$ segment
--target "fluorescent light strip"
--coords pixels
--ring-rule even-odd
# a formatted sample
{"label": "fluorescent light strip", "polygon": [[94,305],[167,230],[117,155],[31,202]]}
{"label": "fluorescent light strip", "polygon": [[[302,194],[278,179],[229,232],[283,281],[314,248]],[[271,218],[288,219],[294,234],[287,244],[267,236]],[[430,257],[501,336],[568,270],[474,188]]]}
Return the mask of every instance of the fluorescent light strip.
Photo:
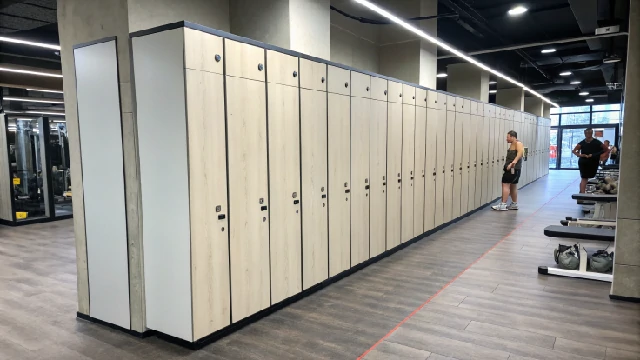
{"label": "fluorescent light strip", "polygon": [[25,89],[28,91],[36,91],[43,92],[54,93],[63,94],[63,91],[51,90],[32,89]]}
{"label": "fluorescent light strip", "polygon": [[23,44],[33,46],[46,48],[54,50],[61,50],[61,48],[59,45],[49,44],[44,43],[32,42],[24,40],[17,39],[5,37],[0,37],[0,41],[3,42],[13,43],[18,44]]}
{"label": "fluorescent light strip", "polygon": [[62,78],[64,76],[62,75],[35,71],[16,69],[12,69],[0,67],[0,71],[14,72],[19,73],[34,75],[52,77]]}
{"label": "fluorescent light strip", "polygon": [[49,115],[61,116],[65,116],[65,114],[63,113],[44,112],[42,111],[26,111],[26,113],[38,114]]}
{"label": "fluorescent light strip", "polygon": [[4,97],[4,100],[15,101],[27,102],[44,103],[64,104],[64,101],[56,100],[48,101],[50,100],[42,100],[30,98],[12,97]]}
{"label": "fluorescent light strip", "polygon": [[432,43],[446,50],[470,63],[471,63],[492,74],[522,88],[555,107],[559,107],[560,106],[549,99],[509,77],[466,55],[456,49],[410,24],[406,22],[382,8],[366,0],[353,0],[356,2],[412,32]]}
{"label": "fluorescent light strip", "polygon": [[490,94],[494,94],[497,93],[497,90],[490,90],[489,92]]}
{"label": "fluorescent light strip", "polygon": [[448,75],[445,73],[440,73],[435,76],[438,78],[446,78]]}

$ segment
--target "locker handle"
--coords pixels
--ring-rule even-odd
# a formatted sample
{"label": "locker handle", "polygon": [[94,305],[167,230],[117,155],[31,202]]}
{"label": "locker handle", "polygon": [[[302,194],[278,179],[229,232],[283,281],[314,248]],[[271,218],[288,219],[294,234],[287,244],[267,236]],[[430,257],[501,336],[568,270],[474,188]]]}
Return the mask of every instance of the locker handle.
{"label": "locker handle", "polygon": [[415,178],[412,176],[411,175],[410,180],[413,180]]}
{"label": "locker handle", "polygon": [[327,196],[328,195],[324,194],[321,196],[323,199],[327,198]]}
{"label": "locker handle", "polygon": [[224,214],[219,214],[218,217],[219,220],[222,220],[226,218],[226,215]]}
{"label": "locker handle", "polygon": [[383,182],[382,185],[385,186],[386,186],[386,182]]}
{"label": "locker handle", "polygon": [[345,192],[346,193],[350,193],[350,189],[346,189]]}
{"label": "locker handle", "polygon": [[402,180],[400,179],[398,179],[398,183],[401,183]]}
{"label": "locker handle", "polygon": [[267,206],[261,206],[261,211],[266,211],[267,210]]}
{"label": "locker handle", "polygon": [[293,203],[295,205],[299,204],[299,200],[294,200]]}
{"label": "locker handle", "polygon": [[435,176],[438,174],[435,172],[434,171],[432,175]]}
{"label": "locker handle", "polygon": [[365,188],[365,190],[369,190],[370,189],[370,185],[366,185]]}

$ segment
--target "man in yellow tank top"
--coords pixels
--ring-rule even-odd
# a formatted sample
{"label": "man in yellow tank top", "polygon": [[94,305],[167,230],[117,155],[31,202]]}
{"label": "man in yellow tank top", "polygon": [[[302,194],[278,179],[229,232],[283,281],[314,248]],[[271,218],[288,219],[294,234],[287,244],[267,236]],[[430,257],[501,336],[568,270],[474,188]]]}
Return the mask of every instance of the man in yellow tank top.
{"label": "man in yellow tank top", "polygon": [[[501,202],[497,205],[492,206],[493,210],[501,211],[514,210],[518,210],[517,195],[517,185],[521,174],[522,162],[524,151],[524,146],[522,142],[518,141],[516,131],[512,130],[507,133],[506,141],[510,144],[503,168],[502,185],[502,197]],[[512,200],[511,204],[507,205],[507,202],[510,195]]]}

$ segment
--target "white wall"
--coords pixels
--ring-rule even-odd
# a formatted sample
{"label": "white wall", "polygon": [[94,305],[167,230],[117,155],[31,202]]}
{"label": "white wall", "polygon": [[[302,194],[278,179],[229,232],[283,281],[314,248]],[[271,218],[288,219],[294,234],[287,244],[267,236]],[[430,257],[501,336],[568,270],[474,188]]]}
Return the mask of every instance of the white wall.
{"label": "white wall", "polygon": [[[335,11],[331,11],[330,18],[331,26],[330,47],[331,61],[354,67],[360,69],[379,73],[378,44],[377,46],[378,32],[377,25],[373,25],[363,24],[354,20],[345,17]],[[339,9],[345,11],[353,15],[359,16],[351,6],[343,1],[331,1]]]}
{"label": "white wall", "polygon": [[330,59],[330,0],[290,0],[289,5],[290,31],[290,49],[312,56],[319,57],[325,59]]}

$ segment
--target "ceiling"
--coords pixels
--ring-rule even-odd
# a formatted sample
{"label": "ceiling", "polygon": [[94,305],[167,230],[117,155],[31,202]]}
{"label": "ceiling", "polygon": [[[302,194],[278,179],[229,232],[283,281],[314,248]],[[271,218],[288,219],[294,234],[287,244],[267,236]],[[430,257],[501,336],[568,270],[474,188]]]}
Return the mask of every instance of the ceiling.
{"label": "ceiling", "polygon": [[[624,82],[626,53],[628,37],[619,33],[626,33],[628,26],[628,0],[439,0],[438,15],[458,14],[458,17],[444,17],[438,20],[438,34],[440,38],[462,51],[471,54],[480,61],[518,80],[562,106],[585,105],[585,97],[578,94],[583,91],[589,92],[595,103],[620,103],[622,94],[621,88]],[[614,36],[559,43],[561,39],[593,37],[597,28],[620,24],[620,32]],[[438,68],[440,72],[446,72],[447,65],[460,62],[460,58],[451,58],[442,50],[439,54]],[[507,11],[518,5],[524,5],[529,10],[518,17],[509,16]],[[614,64],[603,64],[603,58],[615,54],[623,60]],[[505,48],[512,48],[519,45],[523,48],[491,52],[487,51]],[[542,54],[542,49],[554,48],[557,52]],[[438,88],[446,88],[446,78],[439,81]],[[606,84],[617,84],[618,88],[613,90]],[[571,76],[558,75],[567,71],[573,72]],[[530,46],[536,43],[548,43],[544,45]],[[570,83],[574,81],[581,81],[578,85]]]}

